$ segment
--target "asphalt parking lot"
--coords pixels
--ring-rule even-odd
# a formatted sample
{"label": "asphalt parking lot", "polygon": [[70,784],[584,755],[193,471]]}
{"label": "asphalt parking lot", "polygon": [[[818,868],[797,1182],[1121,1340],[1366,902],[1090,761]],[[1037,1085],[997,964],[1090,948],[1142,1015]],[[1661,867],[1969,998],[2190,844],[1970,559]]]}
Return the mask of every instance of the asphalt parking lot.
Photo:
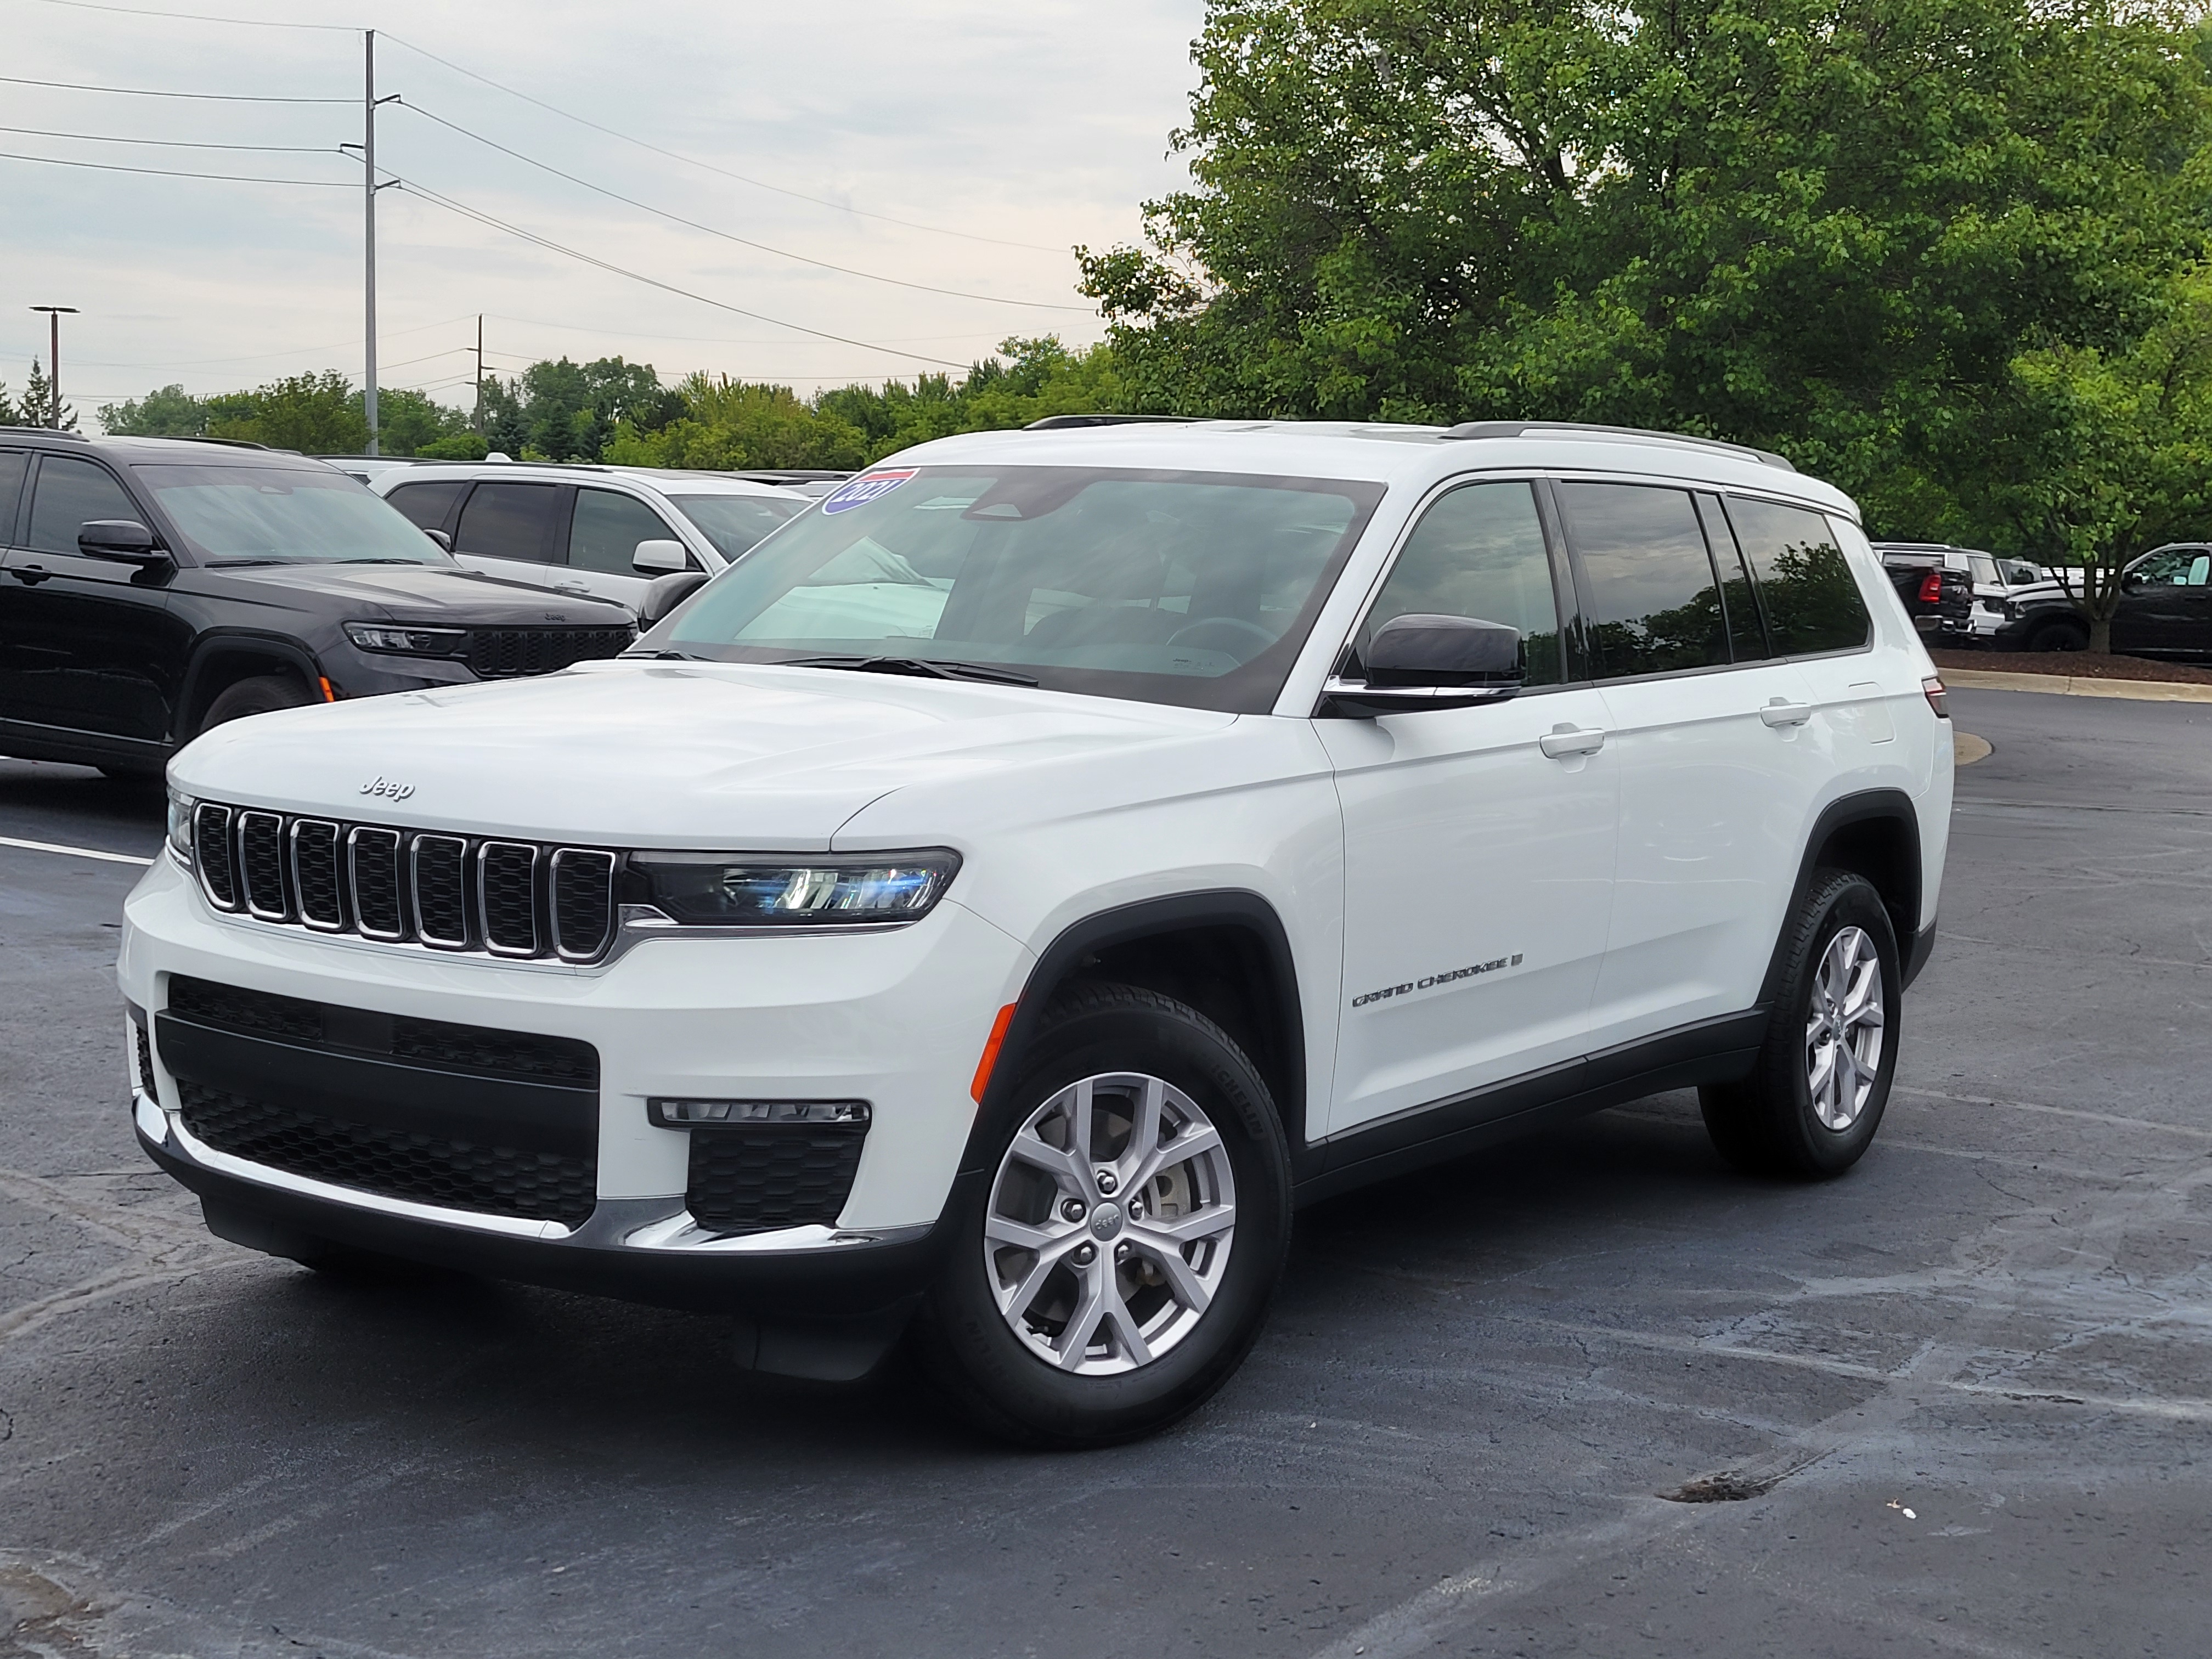
{"label": "asphalt parking lot", "polygon": [[[1666,1096],[1307,1213],[1271,1329],[1237,1380],[1196,1419],[1151,1443],[1081,1456],[1013,1455],[950,1428],[896,1377],[838,1390],[736,1372],[720,1321],[449,1278],[402,1287],[341,1285],[207,1238],[191,1201],[141,1160],[125,1111],[114,927],[136,867],[0,844],[0,1654],[932,1656],[2204,1654],[2212,1553],[2212,707],[1965,691],[1954,710],[1995,752],[1961,773],[1938,955],[1908,1000],[1899,1085],[1875,1148],[1849,1178],[1814,1189],[1745,1181],[1709,1152],[1692,1097]],[[0,836],[151,856],[160,837],[158,797],[72,769],[0,762]],[[1684,1490],[1755,1493],[1735,1501],[1673,1502]]]}

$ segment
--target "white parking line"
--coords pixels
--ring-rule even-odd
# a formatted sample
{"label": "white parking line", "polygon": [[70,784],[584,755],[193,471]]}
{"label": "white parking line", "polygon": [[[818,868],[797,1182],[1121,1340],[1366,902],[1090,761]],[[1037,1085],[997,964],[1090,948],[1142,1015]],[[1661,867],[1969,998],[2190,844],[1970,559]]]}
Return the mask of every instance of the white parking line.
{"label": "white parking line", "polygon": [[148,867],[154,860],[150,858],[0,836],[0,846],[104,861]]}

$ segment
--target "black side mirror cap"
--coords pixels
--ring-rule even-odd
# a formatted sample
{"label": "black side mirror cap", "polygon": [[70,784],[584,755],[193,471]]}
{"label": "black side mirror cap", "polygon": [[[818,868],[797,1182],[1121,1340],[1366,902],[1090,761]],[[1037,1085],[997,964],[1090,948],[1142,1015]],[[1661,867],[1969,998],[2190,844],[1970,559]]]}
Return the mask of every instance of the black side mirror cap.
{"label": "black side mirror cap", "polygon": [[164,566],[171,560],[149,527],[136,520],[93,520],[82,523],[77,536],[78,550],[84,556],[144,567]]}
{"label": "black side mirror cap", "polygon": [[678,606],[709,580],[704,572],[683,571],[663,575],[651,582],[638,611],[641,629],[650,629],[666,618]]}
{"label": "black side mirror cap", "polygon": [[1364,656],[1368,684],[1376,690],[1395,687],[1455,687],[1490,689],[1517,685],[1524,678],[1522,635],[1516,628],[1468,617],[1418,613],[1396,617],[1375,631]]}

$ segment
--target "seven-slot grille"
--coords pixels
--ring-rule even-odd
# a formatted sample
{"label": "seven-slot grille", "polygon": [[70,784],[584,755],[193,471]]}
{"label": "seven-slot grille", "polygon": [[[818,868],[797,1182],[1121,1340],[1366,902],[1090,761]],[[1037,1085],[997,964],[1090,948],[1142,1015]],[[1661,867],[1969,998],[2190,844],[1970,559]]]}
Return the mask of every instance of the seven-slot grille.
{"label": "seven-slot grille", "polygon": [[602,957],[612,939],[616,855],[609,851],[364,825],[202,802],[193,814],[194,854],[204,891],[216,907],[267,921],[386,941],[412,941],[437,949],[581,963]]}
{"label": "seven-slot grille", "polygon": [[556,672],[579,661],[613,657],[635,642],[635,631],[627,627],[591,629],[471,629],[467,648],[468,665],[479,678],[487,678],[533,675]]}

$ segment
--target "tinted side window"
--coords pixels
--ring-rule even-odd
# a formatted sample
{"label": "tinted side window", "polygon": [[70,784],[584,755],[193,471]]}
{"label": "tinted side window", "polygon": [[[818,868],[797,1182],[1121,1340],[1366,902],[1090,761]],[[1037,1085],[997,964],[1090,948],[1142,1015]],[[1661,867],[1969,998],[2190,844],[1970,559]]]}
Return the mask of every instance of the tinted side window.
{"label": "tinted side window", "polygon": [[97,520],[141,520],[143,514],[121,485],[102,466],[75,458],[49,455],[44,458],[34,486],[28,546],[41,552],[76,554],[77,533],[82,522]]}
{"label": "tinted side window", "polygon": [[1571,483],[1558,487],[1570,537],[1589,582],[1595,673],[1607,678],[1724,665],[1731,660],[1718,584],[1688,491],[1638,485]]}
{"label": "tinted side window", "polygon": [[27,473],[29,457],[25,452],[0,452],[0,546],[11,543],[14,538],[21,489]]}
{"label": "tinted side window", "polygon": [[1699,514],[1720,579],[1729,637],[1735,662],[1761,660],[1768,655],[1765,632],[1753,581],[1717,495],[1700,494],[1696,498]]}
{"label": "tinted side window", "polygon": [[1731,496],[1727,502],[1728,514],[1755,574],[1776,653],[1792,656],[1860,647],[1870,641],[1872,622],[1852,574],[1823,516],[1810,510]]}
{"label": "tinted side window", "polygon": [[443,529],[460,494],[467,488],[466,481],[446,481],[405,484],[394,488],[385,499],[420,529]]}
{"label": "tinted side window", "polygon": [[2130,568],[2130,586],[2203,586],[2207,578],[2199,573],[2200,568],[2212,568],[2206,559],[2205,550],[2192,546],[2167,548],[2145,556]]}
{"label": "tinted side window", "polygon": [[492,483],[477,484],[464,506],[455,537],[455,552],[532,562],[554,562],[553,533],[561,503],[561,486],[547,484]]}
{"label": "tinted side window", "polygon": [[1512,626],[1522,632],[1526,684],[1555,684],[1563,680],[1558,617],[1548,556],[1531,488],[1525,483],[1492,483],[1461,487],[1440,498],[1416,525],[1354,641],[1363,659],[1373,630],[1399,616],[1419,613],[1462,616]]}
{"label": "tinted side window", "polygon": [[616,491],[586,488],[578,491],[568,543],[568,562],[575,568],[611,574],[635,575],[632,562],[637,543],[649,539],[680,539],[650,507]]}

